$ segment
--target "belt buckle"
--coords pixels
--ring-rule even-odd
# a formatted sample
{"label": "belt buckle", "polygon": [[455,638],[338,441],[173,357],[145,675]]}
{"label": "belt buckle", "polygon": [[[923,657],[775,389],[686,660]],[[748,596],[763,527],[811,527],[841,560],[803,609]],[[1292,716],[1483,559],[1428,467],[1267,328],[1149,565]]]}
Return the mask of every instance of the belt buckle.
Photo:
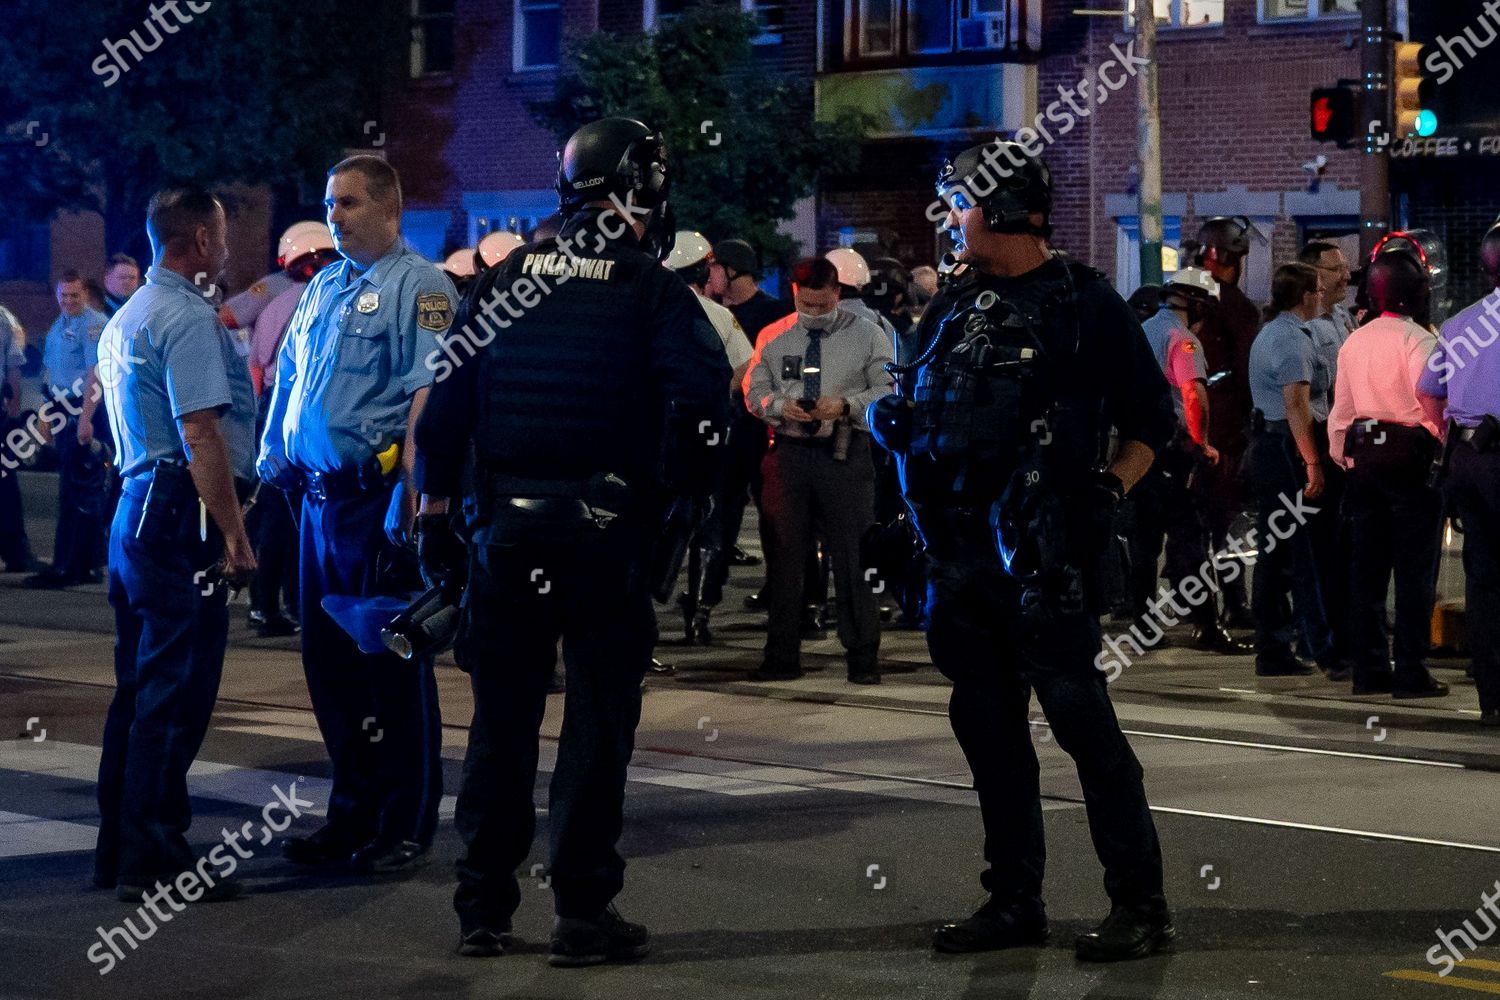
{"label": "belt buckle", "polygon": [[326,502],[328,497],[323,474],[315,472],[309,472],[306,476],[306,487],[308,495],[322,502]]}

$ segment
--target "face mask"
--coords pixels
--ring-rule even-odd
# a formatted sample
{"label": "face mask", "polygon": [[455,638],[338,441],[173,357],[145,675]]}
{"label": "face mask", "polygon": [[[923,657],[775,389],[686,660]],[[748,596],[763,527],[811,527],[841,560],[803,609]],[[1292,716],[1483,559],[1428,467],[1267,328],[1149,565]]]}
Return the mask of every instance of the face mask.
{"label": "face mask", "polygon": [[835,310],[825,314],[814,315],[798,310],[799,321],[807,328],[817,330],[826,329],[833,320]]}

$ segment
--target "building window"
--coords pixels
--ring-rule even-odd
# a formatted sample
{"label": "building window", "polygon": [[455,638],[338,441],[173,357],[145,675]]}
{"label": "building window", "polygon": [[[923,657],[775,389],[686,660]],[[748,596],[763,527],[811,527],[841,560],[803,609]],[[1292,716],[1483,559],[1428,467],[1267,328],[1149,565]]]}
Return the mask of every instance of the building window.
{"label": "building window", "polygon": [[410,0],[411,25],[410,30],[411,37],[409,63],[410,77],[414,79],[451,72],[454,64],[455,38],[455,0]]}
{"label": "building window", "polygon": [[516,71],[553,68],[558,65],[561,44],[562,20],[560,0],[515,0],[513,64]]}
{"label": "building window", "polygon": [[[757,45],[781,43],[784,29],[786,0],[739,0],[742,11],[754,17],[760,30],[752,43]],[[685,11],[691,0],[643,0],[643,30],[653,31]]]}
{"label": "building window", "polygon": [[1259,20],[1263,22],[1305,21],[1323,18],[1341,18],[1358,17],[1360,13],[1359,0],[1259,0]]}
{"label": "building window", "polygon": [[[1225,0],[1154,0],[1154,8],[1158,28],[1165,29],[1209,27],[1223,25]],[[1132,14],[1126,14],[1126,29],[1134,31],[1134,18]]]}
{"label": "building window", "polygon": [[896,53],[897,0],[859,0],[858,54],[862,56],[890,56]]}
{"label": "building window", "polygon": [[915,53],[952,52],[954,45],[954,10],[951,0],[910,0],[908,7],[908,50]]}
{"label": "building window", "polygon": [[760,33],[753,41],[755,45],[781,44],[785,28],[786,0],[741,0],[743,10],[754,16],[760,29]]}
{"label": "building window", "polygon": [[856,6],[851,2],[852,14],[845,26],[846,58],[878,60],[905,57],[919,57],[977,50],[1000,50],[1033,47],[1039,43],[1039,31],[1029,33],[1022,0],[860,0]]}

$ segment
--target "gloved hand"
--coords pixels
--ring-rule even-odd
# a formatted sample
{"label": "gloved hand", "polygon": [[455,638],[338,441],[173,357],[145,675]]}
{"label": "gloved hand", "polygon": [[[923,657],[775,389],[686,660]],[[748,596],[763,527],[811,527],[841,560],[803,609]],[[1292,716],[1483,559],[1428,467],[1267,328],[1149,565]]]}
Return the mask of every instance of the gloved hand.
{"label": "gloved hand", "polygon": [[416,522],[417,556],[422,577],[428,587],[441,587],[449,600],[455,600],[468,582],[468,551],[464,540],[454,531],[450,514],[420,514]]}
{"label": "gloved hand", "polygon": [[880,446],[893,453],[906,453],[910,448],[914,407],[910,400],[894,393],[889,393],[874,400],[867,408],[866,421],[873,438]]}
{"label": "gloved hand", "polygon": [[1125,496],[1125,489],[1120,479],[1113,473],[1106,470],[1093,470],[1088,483],[1082,491],[1080,496],[1081,532],[1076,541],[1081,543],[1074,557],[1094,556],[1103,551],[1116,530],[1114,525],[1116,514]]}

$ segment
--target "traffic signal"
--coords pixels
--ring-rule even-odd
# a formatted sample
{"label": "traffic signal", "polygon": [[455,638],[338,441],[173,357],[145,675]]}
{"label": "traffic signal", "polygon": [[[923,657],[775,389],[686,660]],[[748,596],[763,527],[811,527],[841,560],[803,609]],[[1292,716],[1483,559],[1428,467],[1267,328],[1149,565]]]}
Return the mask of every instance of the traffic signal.
{"label": "traffic signal", "polygon": [[1417,42],[1403,41],[1395,45],[1393,100],[1395,124],[1394,137],[1400,139],[1415,135],[1426,137],[1436,133],[1438,126],[1437,116],[1432,107],[1435,84],[1425,76],[1423,65],[1429,47]]}
{"label": "traffic signal", "polygon": [[1335,142],[1342,146],[1352,142],[1358,131],[1356,94],[1350,89],[1345,87],[1315,89],[1311,94],[1310,115],[1310,130],[1312,140],[1320,142]]}

